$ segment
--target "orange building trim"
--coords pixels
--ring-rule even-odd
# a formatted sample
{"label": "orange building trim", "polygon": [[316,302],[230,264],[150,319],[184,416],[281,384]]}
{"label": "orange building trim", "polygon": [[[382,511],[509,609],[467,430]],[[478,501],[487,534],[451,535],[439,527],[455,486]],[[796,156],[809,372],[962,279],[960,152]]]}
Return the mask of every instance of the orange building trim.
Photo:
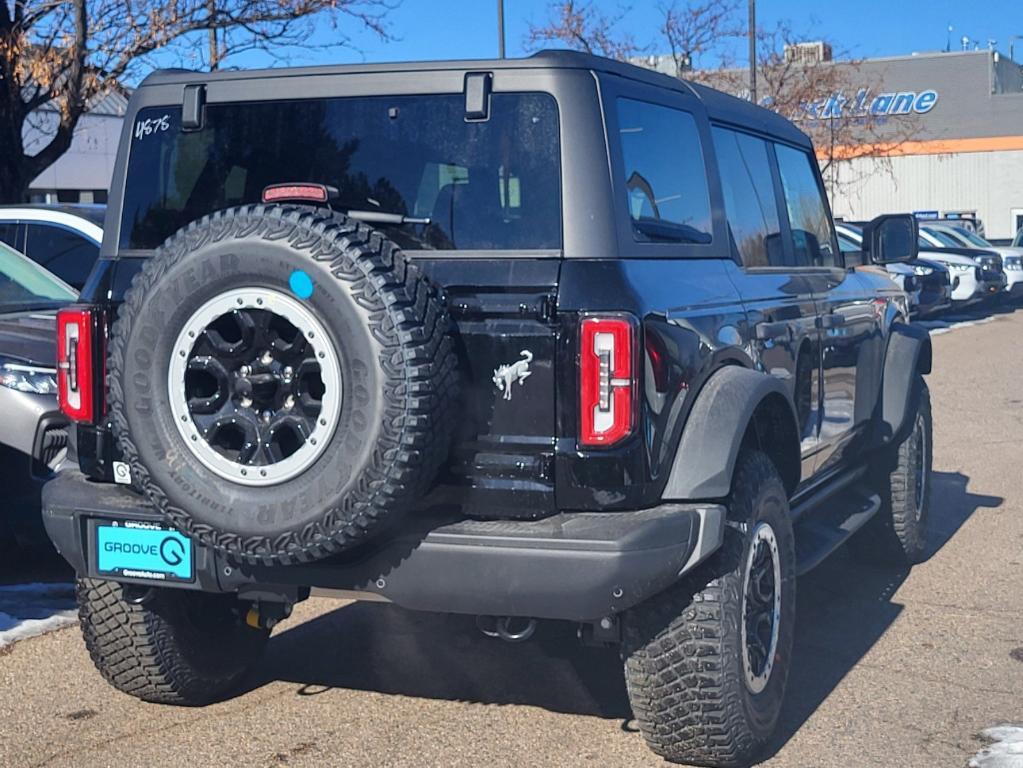
{"label": "orange building trim", "polygon": [[[879,156],[888,157],[921,155],[954,154],[962,153],[1023,150],[1023,136],[1000,136],[942,140],[918,140],[892,144],[852,145],[835,146],[833,158],[837,160],[846,160],[866,156]],[[828,153],[819,149],[817,153],[819,159],[827,159]]]}

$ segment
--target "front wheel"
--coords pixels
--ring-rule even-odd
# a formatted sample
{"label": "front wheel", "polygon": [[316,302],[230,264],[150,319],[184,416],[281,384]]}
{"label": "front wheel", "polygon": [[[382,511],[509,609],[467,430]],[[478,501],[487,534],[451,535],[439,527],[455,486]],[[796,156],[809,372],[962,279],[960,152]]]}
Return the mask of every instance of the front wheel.
{"label": "front wheel", "polygon": [[672,762],[721,767],[749,765],[771,736],[779,717],[790,663],[795,615],[795,552],[787,496],[777,469],[765,454],[754,450],[739,457],[729,509],[729,522],[723,546],[707,564],[665,592],[627,612],[623,620],[623,652],[628,693],[638,725],[651,749]]}
{"label": "front wheel", "polygon": [[900,445],[887,451],[872,469],[875,487],[882,500],[881,509],[865,528],[855,536],[851,543],[856,554],[864,559],[902,566],[911,565],[922,561],[926,555],[930,497],[930,477],[932,466],[932,419],[929,389],[921,376],[915,384],[913,420],[913,429]]}
{"label": "front wheel", "polygon": [[168,589],[155,589],[150,598],[141,603],[128,600],[120,583],[94,579],[79,579],[76,590],[80,623],[87,648],[96,667],[110,684],[123,692],[149,702],[183,705],[201,705],[218,699],[234,687],[260,656],[269,636],[268,630],[250,628],[244,620],[246,606],[232,596]]}

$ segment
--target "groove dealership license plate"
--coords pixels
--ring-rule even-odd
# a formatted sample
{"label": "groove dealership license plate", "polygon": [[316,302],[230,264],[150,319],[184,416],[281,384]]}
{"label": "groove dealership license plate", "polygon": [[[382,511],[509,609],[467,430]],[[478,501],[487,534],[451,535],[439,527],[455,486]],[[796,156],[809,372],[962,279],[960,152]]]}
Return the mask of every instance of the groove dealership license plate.
{"label": "groove dealership license plate", "polygon": [[193,546],[191,541],[180,533],[155,523],[131,521],[110,521],[97,524],[95,528],[96,567],[99,574],[149,580],[193,582]]}

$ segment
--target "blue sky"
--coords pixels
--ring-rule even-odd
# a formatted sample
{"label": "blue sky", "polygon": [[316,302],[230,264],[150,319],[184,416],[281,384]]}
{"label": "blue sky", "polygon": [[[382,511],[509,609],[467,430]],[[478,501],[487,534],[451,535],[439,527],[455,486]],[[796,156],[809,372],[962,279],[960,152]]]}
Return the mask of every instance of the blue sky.
{"label": "blue sky", "polygon": [[[948,25],[955,27],[951,35],[954,50],[964,34],[986,46],[989,38],[997,39],[1000,50],[1007,51],[1009,34],[1023,35],[1023,2],[1019,0],[983,0],[965,3],[960,0],[824,0],[758,0],[759,22],[767,27],[785,19],[807,39],[826,38],[858,58],[906,54],[918,51],[945,49]],[[349,21],[342,21],[355,47],[303,53],[291,58],[294,64],[372,61],[393,61],[447,58],[484,58],[496,56],[496,0],[403,0],[388,16],[390,30],[395,39],[385,42]],[[530,23],[539,24],[546,19],[547,0],[505,0],[506,36],[509,56],[524,55],[524,39]],[[628,8],[621,24],[639,42],[654,41],[661,0],[637,0],[631,3],[612,0],[596,0],[595,5],[610,13]],[[244,67],[272,65],[264,55],[253,53],[236,57],[231,63]],[[313,39],[320,44],[330,42],[336,35],[323,24]],[[1016,59],[1023,59],[1023,39],[1016,41]]]}

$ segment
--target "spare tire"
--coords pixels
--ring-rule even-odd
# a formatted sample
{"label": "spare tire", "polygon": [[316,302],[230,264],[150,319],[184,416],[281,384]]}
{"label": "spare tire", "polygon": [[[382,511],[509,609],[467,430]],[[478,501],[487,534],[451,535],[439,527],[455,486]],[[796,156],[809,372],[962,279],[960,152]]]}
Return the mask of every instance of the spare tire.
{"label": "spare tire", "polygon": [[182,229],[164,243],[135,278],[112,329],[108,361],[109,420],[134,482],[171,524],[197,542],[246,562],[286,564],[316,560],[362,542],[387,519],[407,508],[428,488],[447,452],[457,370],[447,311],[438,290],[382,233],[337,213],[297,206],[246,206],[214,213]]}

